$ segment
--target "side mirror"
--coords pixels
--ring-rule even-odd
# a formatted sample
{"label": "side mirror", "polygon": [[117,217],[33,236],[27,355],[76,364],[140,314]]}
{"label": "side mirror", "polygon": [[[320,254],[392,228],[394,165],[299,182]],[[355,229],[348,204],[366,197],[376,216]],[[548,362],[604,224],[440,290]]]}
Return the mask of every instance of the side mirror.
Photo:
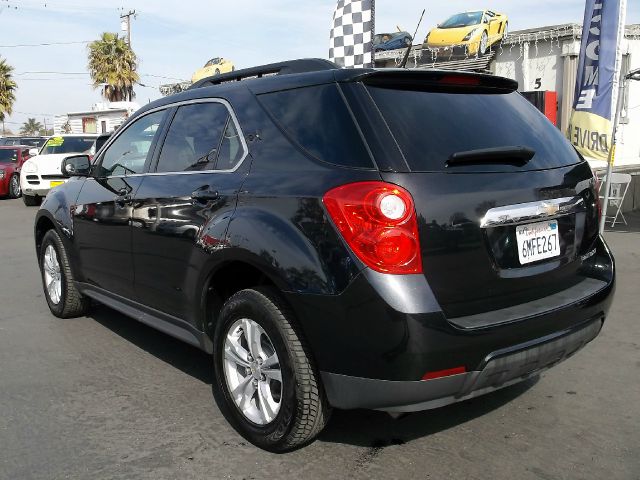
{"label": "side mirror", "polygon": [[37,156],[39,152],[38,148],[30,148],[29,151],[29,155],[30,157]]}
{"label": "side mirror", "polygon": [[62,174],[66,177],[70,177],[74,176],[85,177],[90,175],[91,167],[90,157],[87,155],[75,155],[64,158],[62,162],[61,169]]}

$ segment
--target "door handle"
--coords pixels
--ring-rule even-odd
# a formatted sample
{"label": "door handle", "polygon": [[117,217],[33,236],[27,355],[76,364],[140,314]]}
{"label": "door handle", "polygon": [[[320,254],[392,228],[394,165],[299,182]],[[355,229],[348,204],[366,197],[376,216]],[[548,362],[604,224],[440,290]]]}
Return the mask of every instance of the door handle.
{"label": "door handle", "polygon": [[204,202],[209,201],[216,200],[220,197],[218,191],[211,190],[209,186],[205,186],[196,190],[191,194],[191,198],[196,201]]}

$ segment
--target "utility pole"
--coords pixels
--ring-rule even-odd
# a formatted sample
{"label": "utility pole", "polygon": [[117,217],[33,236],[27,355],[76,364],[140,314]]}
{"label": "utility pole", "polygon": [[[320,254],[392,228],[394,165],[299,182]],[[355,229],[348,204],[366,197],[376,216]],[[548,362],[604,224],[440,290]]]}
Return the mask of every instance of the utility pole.
{"label": "utility pole", "polygon": [[127,42],[130,48],[131,46],[131,16],[136,17],[136,10],[129,10],[129,12],[125,14],[120,14],[121,24],[121,30],[125,30],[126,27],[127,37]]}

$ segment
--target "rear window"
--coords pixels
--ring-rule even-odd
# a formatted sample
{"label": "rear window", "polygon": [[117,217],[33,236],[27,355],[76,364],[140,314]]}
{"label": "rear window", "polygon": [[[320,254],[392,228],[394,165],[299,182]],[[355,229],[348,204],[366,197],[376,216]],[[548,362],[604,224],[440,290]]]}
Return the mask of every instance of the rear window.
{"label": "rear window", "polygon": [[17,162],[17,160],[18,150],[10,149],[0,149],[0,163],[4,163]]}
{"label": "rear window", "polygon": [[552,168],[578,163],[580,159],[574,149],[557,128],[532,105],[518,93],[452,93],[394,89],[376,86],[367,86],[368,90],[380,110],[405,157],[412,171],[445,171],[448,158],[454,153],[479,149],[509,146],[525,146],[535,150],[535,156],[523,167],[486,164],[454,168],[465,172],[470,168],[475,171],[515,171]]}
{"label": "rear window", "polygon": [[329,84],[296,89],[260,95],[260,100],[288,135],[308,153],[321,161],[346,167],[373,168],[373,164],[336,84]]}

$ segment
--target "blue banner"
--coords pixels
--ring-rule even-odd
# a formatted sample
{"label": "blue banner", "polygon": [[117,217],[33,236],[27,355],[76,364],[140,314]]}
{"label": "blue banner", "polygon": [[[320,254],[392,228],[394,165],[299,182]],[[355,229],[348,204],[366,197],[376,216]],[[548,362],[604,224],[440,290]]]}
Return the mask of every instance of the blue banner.
{"label": "blue banner", "polygon": [[611,145],[612,121],[617,93],[613,88],[618,83],[621,55],[620,44],[624,34],[624,24],[626,9],[626,0],[586,0],[585,12],[572,116],[567,133],[569,139],[583,155],[606,161]]}

